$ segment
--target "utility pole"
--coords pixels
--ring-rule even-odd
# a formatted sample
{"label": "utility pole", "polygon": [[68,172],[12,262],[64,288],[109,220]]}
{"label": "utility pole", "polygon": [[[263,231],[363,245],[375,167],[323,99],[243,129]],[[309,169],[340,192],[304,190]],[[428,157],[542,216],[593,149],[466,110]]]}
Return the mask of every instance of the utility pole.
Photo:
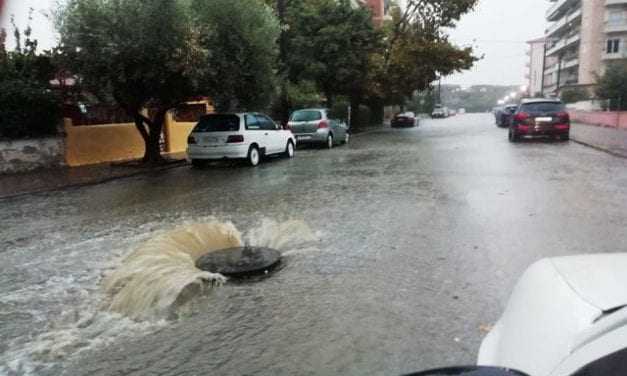
{"label": "utility pole", "polygon": [[541,97],[544,97],[545,91],[544,93],[545,79],[546,66],[547,50],[547,45],[548,41],[549,40],[545,39],[543,45],[543,57],[542,68],[541,89]]}

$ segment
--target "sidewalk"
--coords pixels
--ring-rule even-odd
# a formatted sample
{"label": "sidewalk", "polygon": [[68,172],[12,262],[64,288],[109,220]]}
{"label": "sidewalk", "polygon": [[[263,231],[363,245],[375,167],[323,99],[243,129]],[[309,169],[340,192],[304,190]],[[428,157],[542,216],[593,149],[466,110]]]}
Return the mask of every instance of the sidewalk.
{"label": "sidewalk", "polygon": [[579,143],[620,157],[627,158],[627,130],[612,128],[608,128],[594,125],[590,125],[578,123],[573,123],[571,126],[571,140]]}
{"label": "sidewalk", "polygon": [[0,199],[10,198],[27,194],[43,192],[66,188],[98,184],[122,178],[135,176],[151,172],[169,169],[181,166],[187,162],[183,159],[173,159],[161,166],[143,166],[134,162],[125,163],[96,165],[77,167],[65,167],[54,169],[46,169],[23,173],[0,175]]}

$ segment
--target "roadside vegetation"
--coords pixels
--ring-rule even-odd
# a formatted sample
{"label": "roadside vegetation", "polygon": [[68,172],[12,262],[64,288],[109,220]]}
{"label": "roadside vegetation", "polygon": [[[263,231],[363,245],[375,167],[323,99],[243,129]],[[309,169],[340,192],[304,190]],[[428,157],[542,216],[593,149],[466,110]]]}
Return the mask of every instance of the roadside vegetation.
{"label": "roadside vegetation", "polygon": [[[69,0],[55,17],[61,43],[55,50],[54,67],[45,78],[38,73],[24,75],[33,78],[13,86],[25,90],[24,101],[54,102],[48,94],[30,95],[28,91],[35,81],[44,89],[54,72],[71,72],[77,97],[71,99],[115,105],[123,109],[134,122],[145,143],[144,162],[159,163],[161,159],[159,144],[167,112],[192,98],[209,97],[218,111],[251,110],[268,112],[284,124],[292,110],[305,106],[326,106],[348,118],[348,108],[353,127],[382,123],[385,106],[402,106],[418,92],[428,90],[438,78],[470,68],[477,59],[471,48],[459,48],[450,42],[446,31],[454,27],[460,17],[474,8],[478,0],[447,2],[436,0],[408,0],[404,10],[392,4],[391,17],[381,28],[373,25],[369,9],[353,6],[349,0],[214,0],[210,1],[190,0]],[[36,55],[36,41],[20,54],[37,60],[44,55]],[[2,85],[8,85],[10,74],[3,73]],[[7,53],[3,50],[3,64],[7,66]],[[59,118],[58,112],[51,111],[51,117]]]}
{"label": "roadside vegetation", "polygon": [[627,110],[627,63],[622,62],[618,62],[609,65],[605,73],[598,81],[597,97],[609,100],[609,110]]}
{"label": "roadside vegetation", "polygon": [[0,110],[0,139],[17,139],[50,136],[56,134],[61,115],[61,108],[59,98],[51,89],[50,81],[54,78],[55,70],[51,52],[37,54],[37,41],[32,39],[30,26],[22,32],[13,24],[13,36],[15,43],[15,48],[9,51],[6,47],[7,34],[5,30],[0,30]]}

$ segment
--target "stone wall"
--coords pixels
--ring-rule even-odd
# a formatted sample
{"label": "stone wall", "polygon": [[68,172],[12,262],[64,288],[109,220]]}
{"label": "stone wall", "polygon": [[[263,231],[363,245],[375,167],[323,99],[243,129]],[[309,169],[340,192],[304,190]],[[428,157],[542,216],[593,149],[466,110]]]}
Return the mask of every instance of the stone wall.
{"label": "stone wall", "polygon": [[56,167],[64,165],[65,155],[63,139],[59,138],[47,138],[27,140],[0,141],[0,174],[20,172],[28,171],[40,168],[51,167]]}

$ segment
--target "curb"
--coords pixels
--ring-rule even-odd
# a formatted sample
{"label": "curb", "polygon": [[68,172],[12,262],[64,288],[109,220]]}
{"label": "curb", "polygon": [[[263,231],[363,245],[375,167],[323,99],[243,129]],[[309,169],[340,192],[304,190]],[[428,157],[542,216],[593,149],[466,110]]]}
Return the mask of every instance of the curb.
{"label": "curb", "polygon": [[80,183],[70,184],[47,189],[41,189],[17,193],[4,196],[0,195],[0,201],[16,198],[28,195],[52,192],[64,190],[98,185],[114,181],[135,177],[154,172],[164,171],[181,167],[186,166],[188,161],[182,160],[162,166],[158,167],[134,172],[117,176],[107,177],[91,181]]}
{"label": "curb", "polygon": [[574,142],[583,146],[588,147],[601,152],[620,158],[627,159],[627,155],[615,152],[609,149],[605,148],[576,139],[571,136],[570,140]]}

